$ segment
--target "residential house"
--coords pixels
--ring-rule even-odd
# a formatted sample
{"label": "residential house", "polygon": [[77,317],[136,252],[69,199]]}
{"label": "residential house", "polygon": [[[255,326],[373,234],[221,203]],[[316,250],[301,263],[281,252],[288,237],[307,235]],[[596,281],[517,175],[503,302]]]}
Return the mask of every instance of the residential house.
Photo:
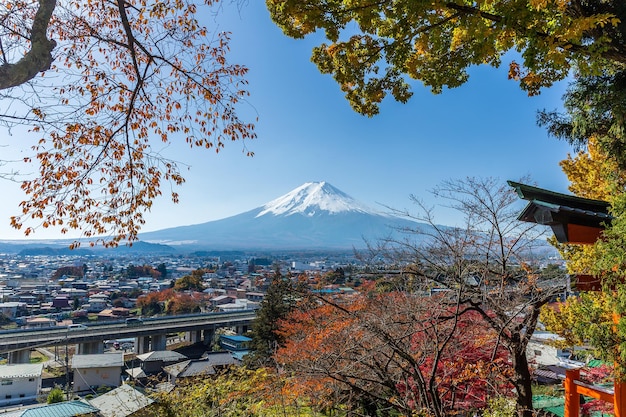
{"label": "residential house", "polygon": [[107,309],[100,311],[97,315],[97,321],[119,321],[128,318],[130,314],[130,310],[128,308],[120,307],[115,307]]}
{"label": "residential house", "polygon": [[[146,376],[162,372],[164,367],[187,360],[187,356],[174,351],[163,350],[165,351],[153,351],[142,354],[136,356],[136,358],[140,363],[140,369]],[[139,377],[142,375],[136,367],[127,371],[132,377]],[[128,371],[135,371],[132,373]]]}
{"label": "residential house", "polygon": [[48,318],[46,317],[36,317],[34,318],[28,319],[27,318],[25,327],[28,328],[43,328],[52,327],[56,326],[57,322],[55,319]]}
{"label": "residential house", "polygon": [[557,348],[551,343],[558,340],[559,336],[553,333],[542,331],[535,331],[527,346],[527,354],[528,362],[536,367],[551,365],[556,365],[570,358],[572,352],[570,350]]}
{"label": "residential house", "polygon": [[249,353],[249,349],[248,347],[252,339],[248,337],[240,335],[220,335],[219,343],[221,348],[225,350],[230,352],[236,360],[243,360],[243,357]]}
{"label": "residential house", "polygon": [[121,376],[122,368],[124,364],[122,351],[113,353],[78,355],[72,356],[72,362],[71,366],[74,371],[73,384],[73,391],[76,393],[82,393],[94,390],[101,386],[112,387],[118,387],[121,383]]}
{"label": "residential house", "polygon": [[23,314],[27,312],[27,304],[22,302],[4,302],[0,304],[0,314],[1,314],[11,319],[13,319],[19,315]]}
{"label": "residential house", "polygon": [[177,379],[206,375],[214,375],[220,370],[236,365],[240,365],[241,361],[237,359],[229,352],[207,352],[202,358],[195,360],[189,360],[167,366],[163,368],[164,372],[168,375],[168,382],[175,384]]}
{"label": "residential house", "polygon": [[7,405],[32,401],[36,400],[41,391],[43,364],[38,362],[37,364],[18,364],[0,365],[0,405]]}
{"label": "residential house", "polygon": [[58,296],[53,298],[52,303],[52,307],[59,310],[71,310],[72,308],[71,300],[66,296],[68,295],[64,295],[62,296]]}
{"label": "residential house", "polygon": [[228,295],[217,295],[219,296],[212,297],[209,301],[211,305],[211,308],[215,309],[219,308],[219,306],[232,303],[236,300],[236,298]]}
{"label": "residential house", "polygon": [[228,335],[224,334],[220,335],[219,342],[221,348],[227,351],[239,351],[248,350],[248,346],[252,339],[248,337],[240,335]]}
{"label": "residential house", "polygon": [[88,401],[92,406],[98,408],[100,417],[130,417],[136,414],[141,410],[153,403],[154,401],[130,385],[125,384],[115,389]]}
{"label": "residential house", "polygon": [[109,296],[103,293],[100,293],[89,296],[88,303],[81,307],[85,309],[89,312],[100,312],[108,307],[109,307]]}
{"label": "residential house", "polygon": [[246,292],[246,299],[247,299],[254,302],[260,302],[264,299],[265,295],[264,293],[258,292]]}
{"label": "residential house", "polygon": [[260,308],[259,303],[253,302],[246,299],[236,299],[233,303],[223,304],[217,306],[217,311],[228,312],[246,310],[256,310]]}
{"label": "residential house", "polygon": [[18,292],[7,297],[8,301],[25,303],[29,305],[34,305],[37,301],[37,296],[34,295],[30,292]]}

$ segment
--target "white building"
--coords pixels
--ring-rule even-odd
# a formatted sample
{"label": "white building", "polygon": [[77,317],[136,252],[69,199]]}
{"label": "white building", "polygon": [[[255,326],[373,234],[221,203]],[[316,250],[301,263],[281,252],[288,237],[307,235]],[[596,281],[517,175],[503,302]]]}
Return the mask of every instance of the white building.
{"label": "white building", "polygon": [[568,350],[564,350],[556,347],[551,343],[560,339],[560,337],[553,333],[542,331],[536,331],[533,335],[527,346],[527,354],[528,362],[535,367],[549,365],[556,365],[566,360],[571,356],[571,352]]}
{"label": "white building", "polygon": [[12,364],[0,366],[0,406],[24,402],[28,402],[36,400],[41,391],[43,363],[35,364]]}
{"label": "white building", "polygon": [[117,387],[121,385],[121,376],[123,364],[123,352],[117,352],[113,353],[76,355],[72,356],[72,369],[74,369],[73,386],[73,391],[79,393],[94,390],[101,386],[113,387]]}
{"label": "white building", "polygon": [[17,315],[18,310],[26,310],[28,304],[21,302],[4,302],[0,304],[0,313],[9,318],[14,319]]}

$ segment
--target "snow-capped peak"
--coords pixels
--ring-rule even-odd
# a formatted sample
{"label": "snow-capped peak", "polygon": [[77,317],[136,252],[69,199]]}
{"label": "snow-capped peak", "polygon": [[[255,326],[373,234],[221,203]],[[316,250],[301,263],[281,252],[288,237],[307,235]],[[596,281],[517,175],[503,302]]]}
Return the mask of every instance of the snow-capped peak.
{"label": "snow-capped peak", "polygon": [[282,215],[302,214],[308,216],[314,216],[323,212],[331,213],[350,212],[375,213],[371,209],[326,182],[309,182],[274,200],[264,205],[256,217],[259,217],[267,214]]}

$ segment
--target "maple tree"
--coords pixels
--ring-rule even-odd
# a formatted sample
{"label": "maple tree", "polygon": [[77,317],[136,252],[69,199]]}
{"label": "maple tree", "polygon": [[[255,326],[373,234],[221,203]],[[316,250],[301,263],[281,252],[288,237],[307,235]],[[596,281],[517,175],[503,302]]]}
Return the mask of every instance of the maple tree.
{"label": "maple tree", "polygon": [[197,293],[193,294],[180,293],[171,288],[161,291],[154,291],[140,296],[137,300],[137,307],[140,308],[142,315],[149,316],[156,314],[165,313],[171,315],[196,313],[201,311],[202,301]]}
{"label": "maple tree", "polygon": [[587,143],[586,149],[580,151],[574,156],[569,155],[566,159],[560,162],[560,165],[567,178],[570,183],[568,189],[575,195],[585,198],[608,201],[618,190],[623,189],[626,184],[626,172],[620,169],[616,160],[606,153],[602,151],[595,138],[591,136]]}
{"label": "maple tree", "polygon": [[21,205],[21,214],[12,218],[11,224],[29,236],[37,227],[57,227],[64,233],[76,229],[93,244],[116,245],[124,241],[133,241],[144,222],[144,213],[166,189],[174,203],[180,198],[174,188],[185,183],[178,164],[162,151],[177,142],[193,148],[222,149],[228,141],[239,140],[248,155],[244,141],[255,138],[254,125],[241,119],[238,114],[239,103],[248,95],[245,77],[248,68],[228,62],[229,33],[211,31],[199,21],[199,16],[219,13],[220,0],[206,0],[202,3],[180,0],[153,1],[133,0],[94,1],[60,0],[10,0],[0,3],[0,92],[4,104],[0,122],[8,128],[23,124],[39,139],[33,148],[34,156],[24,160],[38,164],[38,172],[21,183],[27,198]]}
{"label": "maple tree", "polygon": [[275,354],[276,363],[290,377],[287,383],[292,391],[299,392],[322,409],[345,407],[347,412],[368,415],[395,415],[392,410],[403,415],[413,415],[425,412],[433,416],[443,416],[459,410],[479,409],[485,406],[488,398],[494,395],[508,393],[511,387],[504,375],[508,356],[503,348],[497,346],[495,334],[483,325],[480,317],[475,314],[457,314],[455,299],[446,295],[428,297],[402,292],[380,292],[371,287],[358,297],[348,300],[334,301],[326,299],[320,304],[311,303],[294,310],[280,325],[286,342]]}
{"label": "maple tree", "polygon": [[542,232],[532,224],[521,223],[517,218],[520,210],[519,201],[513,189],[495,178],[477,178],[470,177],[460,180],[447,180],[433,190],[433,194],[441,204],[453,209],[463,216],[463,222],[455,227],[441,226],[435,219],[432,208],[425,206],[418,198],[412,197],[418,208],[417,213],[395,211],[401,215],[430,226],[403,230],[406,234],[400,239],[389,239],[373,249],[375,253],[383,254],[391,262],[403,266],[398,287],[419,290],[435,289],[458,293],[459,304],[481,316],[485,325],[489,326],[498,336],[498,343],[506,348],[510,356],[511,373],[508,379],[515,389],[518,415],[533,416],[532,393],[532,382],[526,350],[528,344],[536,328],[542,307],[565,290],[565,278],[563,273],[554,268],[544,270],[533,264],[531,255],[538,242],[543,240]]}
{"label": "maple tree", "polygon": [[403,0],[380,2],[309,0],[265,0],[272,19],[289,37],[300,38],[315,32],[324,33],[327,42],[313,48],[312,59],[322,73],[331,74],[345,93],[352,107],[359,113],[371,116],[379,112],[379,103],[390,93],[397,101],[406,102],[411,94],[405,76],[419,80],[438,94],[446,87],[457,87],[468,80],[468,67],[482,64],[498,67],[505,52],[517,50],[520,62],[513,60],[509,63],[509,77],[519,81],[521,87],[531,95],[565,77],[574,69],[582,75],[599,75],[604,68],[622,68],[626,62],[626,48],[624,34],[626,30],[626,10],[619,0],[564,1],[560,0],[482,0],[470,2],[441,0],[425,1]]}

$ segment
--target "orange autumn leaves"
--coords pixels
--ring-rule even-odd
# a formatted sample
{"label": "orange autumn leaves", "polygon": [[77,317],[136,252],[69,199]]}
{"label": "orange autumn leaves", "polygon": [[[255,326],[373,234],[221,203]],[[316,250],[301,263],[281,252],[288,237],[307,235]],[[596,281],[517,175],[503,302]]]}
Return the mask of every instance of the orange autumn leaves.
{"label": "orange autumn leaves", "polygon": [[[52,67],[30,85],[8,93],[24,112],[22,120],[41,140],[33,147],[34,155],[24,160],[38,164],[37,172],[21,186],[28,198],[21,205],[21,215],[12,217],[12,225],[28,235],[38,227],[57,227],[64,233],[77,229],[94,243],[114,246],[121,242],[134,240],[145,221],[144,214],[161,194],[167,194],[176,203],[179,198],[176,188],[185,182],[175,157],[167,155],[171,148],[199,147],[219,151],[230,141],[241,141],[243,152],[252,155],[243,142],[255,138],[254,125],[241,119],[238,113],[240,102],[248,96],[245,77],[248,68],[228,62],[229,34],[204,26],[197,16],[208,14],[220,1],[206,1],[203,6],[187,1],[148,2],[144,0],[117,0],[110,2],[88,0],[57,3],[48,27],[49,37],[57,43]],[[11,35],[3,35],[2,40],[10,39],[15,51],[28,42],[28,24],[33,22],[37,2],[28,2],[32,7],[14,8],[11,1],[1,7],[9,16],[3,23],[6,28],[21,27]]]}
{"label": "orange autumn leaves", "polygon": [[508,391],[506,363],[507,356],[502,348],[495,345],[495,338],[477,315],[468,312],[457,316],[453,308],[446,306],[445,296],[427,297],[393,292],[389,293],[360,296],[348,302],[324,303],[314,307],[296,310],[281,326],[286,343],[274,356],[280,369],[286,370],[288,388],[324,408],[338,402],[344,404],[370,402],[395,409],[402,413],[424,410],[435,410],[445,413],[462,408],[483,407],[489,397]]}

